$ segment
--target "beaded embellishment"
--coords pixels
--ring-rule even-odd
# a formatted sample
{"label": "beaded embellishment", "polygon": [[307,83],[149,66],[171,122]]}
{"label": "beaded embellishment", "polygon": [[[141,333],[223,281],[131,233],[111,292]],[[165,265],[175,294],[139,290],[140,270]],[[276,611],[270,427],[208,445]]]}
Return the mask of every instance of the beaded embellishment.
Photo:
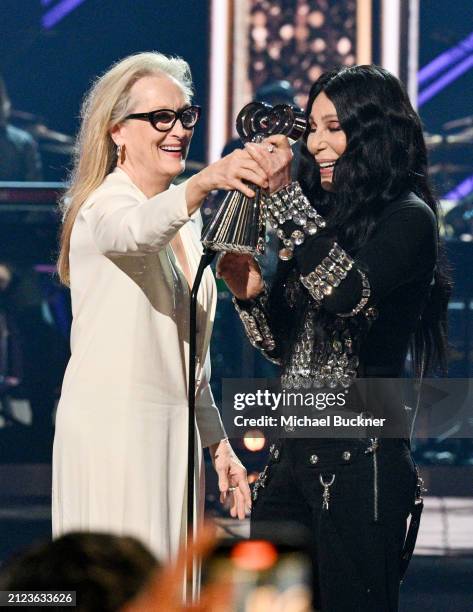
{"label": "beaded embellishment", "polygon": [[267,287],[265,287],[263,292],[253,300],[249,309],[241,308],[234,296],[232,300],[236,310],[243,324],[247,336],[252,346],[260,350],[267,359],[273,363],[280,365],[281,361],[276,358],[272,357],[267,353],[272,351],[276,348],[276,344],[270,328],[265,310],[268,297]]}
{"label": "beaded embellishment", "polygon": [[316,303],[312,302],[308,306],[304,317],[304,321],[288,363],[283,372],[281,378],[282,387],[287,389],[316,388],[327,387],[331,389],[342,388],[348,388],[356,378],[359,360],[354,351],[354,342],[349,328],[343,319],[336,319],[329,338],[322,348],[315,346],[314,316],[319,307]]}
{"label": "beaded embellishment", "polygon": [[[283,248],[279,251],[278,256],[281,260],[287,261],[293,257],[294,247],[302,244],[307,236],[316,234],[319,229],[325,227],[326,222],[311,205],[309,201],[304,194],[298,182],[296,181],[272,194],[266,197],[266,212],[269,223],[283,243]],[[291,220],[296,225],[300,227],[287,236],[281,226],[286,222]]]}

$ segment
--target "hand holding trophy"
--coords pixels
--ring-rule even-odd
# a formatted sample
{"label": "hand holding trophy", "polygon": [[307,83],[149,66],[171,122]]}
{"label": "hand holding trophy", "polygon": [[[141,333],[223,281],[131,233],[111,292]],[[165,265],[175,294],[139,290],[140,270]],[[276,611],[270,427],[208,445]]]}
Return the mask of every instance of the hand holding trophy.
{"label": "hand holding trophy", "polygon": [[[263,254],[265,245],[265,230],[266,218],[264,202],[264,195],[259,187],[255,185],[250,185],[255,194],[254,198],[250,198],[239,191],[230,191],[202,233],[202,241],[204,246],[214,251],[254,254]],[[237,116],[236,127],[239,135],[244,143],[259,143],[269,137],[280,135],[286,136],[292,144],[300,138],[306,129],[306,121],[303,111],[293,106],[282,104],[273,107],[261,102],[251,102],[244,107]],[[254,148],[252,155],[258,156],[258,151]],[[275,147],[271,143],[267,147]]]}

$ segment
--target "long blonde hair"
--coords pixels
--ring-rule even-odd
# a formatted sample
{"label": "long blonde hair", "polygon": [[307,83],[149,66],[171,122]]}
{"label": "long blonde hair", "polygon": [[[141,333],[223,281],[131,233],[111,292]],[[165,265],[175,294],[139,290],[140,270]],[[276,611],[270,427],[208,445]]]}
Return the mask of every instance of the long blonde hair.
{"label": "long blonde hair", "polygon": [[164,73],[177,80],[186,96],[192,97],[192,83],[189,65],[181,58],[169,57],[157,52],[146,52],[132,55],[116,63],[106,72],[96,80],[84,99],[81,110],[81,125],[76,141],[73,167],[70,179],[70,185],[60,202],[63,219],[60,240],[60,250],[57,265],[60,281],[69,286],[70,276],[69,261],[70,239],[74,223],[81,207],[91,193],[100,185],[116,164],[116,149],[109,131],[131,112],[131,100],[130,91],[134,83],[141,77]]}

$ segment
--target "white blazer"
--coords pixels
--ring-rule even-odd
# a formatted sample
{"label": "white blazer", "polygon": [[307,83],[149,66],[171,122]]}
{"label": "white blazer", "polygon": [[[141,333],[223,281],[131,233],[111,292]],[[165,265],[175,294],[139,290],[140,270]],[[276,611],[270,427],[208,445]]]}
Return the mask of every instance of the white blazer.
{"label": "white blazer", "polygon": [[[138,536],[162,559],[175,554],[186,528],[187,404],[190,293],[187,282],[169,242],[179,231],[187,256],[192,276],[196,273],[202,250],[200,242],[200,211],[189,218],[185,197],[186,182],[148,199],[133,183],[125,172],[116,168],[90,196],[81,208],[73,227],[70,250],[70,273],[73,320],[71,334],[71,357],[65,375],[57,413],[53,457],[53,533],[55,537],[72,530],[99,530]],[[196,420],[202,446],[208,446],[226,436],[209,384],[210,370],[209,346],[216,304],[216,289],[212,271],[206,268],[198,295]],[[197,444],[197,466],[201,468],[201,445]],[[202,498],[197,508],[202,511]]]}

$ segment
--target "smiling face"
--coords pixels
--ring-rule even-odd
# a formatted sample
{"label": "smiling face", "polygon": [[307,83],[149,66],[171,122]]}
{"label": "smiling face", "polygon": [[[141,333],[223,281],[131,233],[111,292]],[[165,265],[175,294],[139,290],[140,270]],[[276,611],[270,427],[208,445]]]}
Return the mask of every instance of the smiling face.
{"label": "smiling face", "polygon": [[321,182],[321,187],[328,191],[333,191],[333,172],[335,164],[338,159],[345,151],[347,143],[345,134],[340,125],[335,107],[331,101],[323,91],[314,99],[309,119],[310,130],[307,141],[307,146],[308,150],[313,156],[320,168]]}
{"label": "smiling face", "polygon": [[[125,146],[124,162],[118,161],[117,165],[128,173],[138,187],[150,197],[168,188],[172,180],[184,170],[187,153],[194,129],[185,129],[179,119],[169,132],[158,132],[147,120],[129,119],[112,128],[111,134],[115,144]],[[189,100],[177,81],[167,74],[141,77],[132,87],[130,91],[131,100],[130,113],[144,113],[160,109],[169,109],[177,111],[189,104]]]}

